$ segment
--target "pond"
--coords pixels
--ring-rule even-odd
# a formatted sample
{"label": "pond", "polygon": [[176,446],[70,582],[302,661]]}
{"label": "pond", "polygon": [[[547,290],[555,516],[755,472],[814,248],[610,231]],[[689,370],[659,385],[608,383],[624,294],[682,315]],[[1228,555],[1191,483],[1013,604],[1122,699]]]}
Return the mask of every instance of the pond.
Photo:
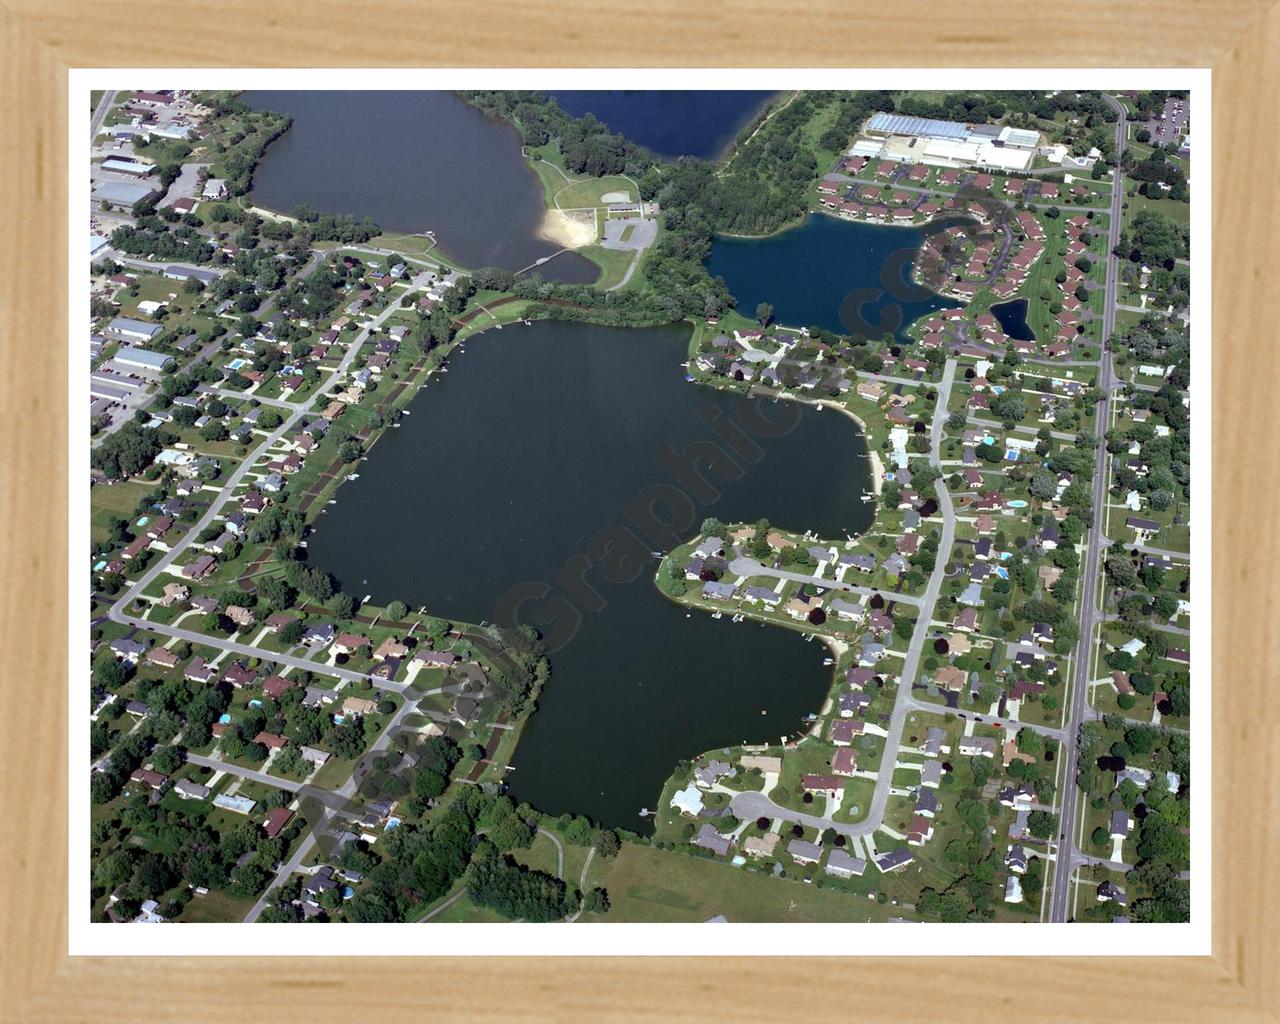
{"label": "pond", "polygon": [[553,643],[552,676],[521,738],[508,781],[514,795],[550,813],[583,812],[598,821],[644,831],[640,808],[652,808],[677,761],[730,743],[776,741],[818,709],[831,679],[826,648],[791,631],[690,612],[666,599],[653,583],[658,561],[650,556],[694,535],[705,515],[728,521],[769,518],[774,524],[836,538],[866,529],[874,513],[859,497],[872,483],[863,435],[848,417],[791,403],[750,400],[685,382],[686,328],[630,329],[544,322],[474,337],[412,404],[400,427],[386,432],[309,538],[309,558],[337,575],[345,591],[384,603],[397,598],[453,620],[534,623]]}
{"label": "pond", "polygon": [[[469,267],[496,266],[518,271],[561,249],[538,234],[546,209],[541,185],[522,160],[520,138],[509,124],[485,116],[448,91],[250,91],[241,96],[252,107],[291,114],[292,127],[268,148],[255,172],[252,190],[254,203],[268,209],[287,213],[304,203],[323,213],[369,217],[389,232],[416,233],[433,231],[445,253]],[[583,257],[567,251],[538,268],[545,278],[585,284],[598,278],[599,268]]]}
{"label": "pond", "polygon": [[878,339],[890,331],[904,341],[906,327],[921,315],[958,304],[910,281],[909,273],[924,235],[920,228],[860,223],[812,213],[798,226],[764,238],[716,237],[708,262],[709,273],[724,278],[744,315],[753,318],[758,303],[772,303],[775,321],[792,326],[817,326],[833,331]]}
{"label": "pond", "polygon": [[1012,339],[1026,341],[1035,341],[1035,335],[1027,321],[1028,301],[1025,297],[990,306],[990,310],[1000,324],[1003,331]]}
{"label": "pond", "polygon": [[642,90],[590,91],[548,90],[564,111],[576,117],[590,113],[613,130],[621,133],[661,157],[669,159],[684,156],[713,159],[719,156],[774,93],[767,91],[685,90]]}

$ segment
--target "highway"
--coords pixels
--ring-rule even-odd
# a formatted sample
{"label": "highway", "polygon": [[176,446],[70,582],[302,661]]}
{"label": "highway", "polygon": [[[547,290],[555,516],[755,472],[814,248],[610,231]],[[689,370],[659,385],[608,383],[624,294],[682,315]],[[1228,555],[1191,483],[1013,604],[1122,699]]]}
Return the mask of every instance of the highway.
{"label": "highway", "polygon": [[[1093,487],[1093,515],[1082,575],[1082,609],[1080,619],[1080,635],[1074,658],[1074,683],[1064,728],[1068,741],[1064,746],[1058,845],[1048,913],[1052,922],[1066,922],[1070,915],[1071,878],[1082,858],[1077,845],[1078,788],[1075,783],[1078,764],[1078,728],[1087,719],[1089,674],[1093,651],[1095,627],[1103,614],[1097,606],[1103,548],[1108,541],[1102,534],[1105,519],[1107,492],[1107,454],[1105,444],[1099,444],[1095,457]],[[1110,425],[1112,389],[1116,386],[1108,344],[1114,330],[1118,281],[1118,261],[1112,251],[1118,243],[1124,190],[1119,161],[1127,140],[1127,125],[1124,106],[1112,96],[1104,97],[1118,113],[1116,128],[1116,156],[1109,223],[1105,299],[1102,329],[1103,348],[1100,360],[1098,386],[1105,395],[1098,407],[1097,433],[1102,438]]]}

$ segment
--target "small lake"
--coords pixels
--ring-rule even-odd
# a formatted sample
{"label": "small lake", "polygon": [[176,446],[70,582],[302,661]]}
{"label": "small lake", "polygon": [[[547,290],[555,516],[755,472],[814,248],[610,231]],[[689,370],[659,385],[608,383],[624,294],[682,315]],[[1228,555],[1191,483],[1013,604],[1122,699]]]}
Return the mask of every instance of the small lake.
{"label": "small lake", "polygon": [[909,272],[924,236],[919,228],[859,223],[812,213],[799,226],[765,238],[716,237],[708,263],[710,274],[724,278],[738,302],[738,310],[750,318],[761,301],[773,304],[775,321],[792,326],[816,326],[857,336],[879,338],[889,330],[905,339],[904,328],[922,315],[959,304],[911,283]]}
{"label": "small lake", "polygon": [[[448,91],[249,91],[241,97],[249,106],[291,114],[293,126],[269,147],[255,171],[252,194],[255,204],[287,214],[303,203],[323,213],[370,217],[386,231],[415,233],[432,230],[445,252],[468,267],[497,266],[516,271],[558,251],[560,247],[537,236],[546,206],[537,177],[523,163],[519,136],[509,124],[485,116]],[[600,275],[597,266],[575,253],[563,253],[538,269],[545,278],[587,284]]]}
{"label": "small lake", "polygon": [[[707,514],[728,521],[759,519],[833,538],[867,528],[874,509],[859,498],[871,481],[863,435],[848,417],[791,403],[748,400],[684,381],[687,328],[633,329],[543,322],[479,335],[414,402],[399,428],[387,431],[360,468],[360,479],[346,484],[308,542],[311,560],[337,574],[345,591],[383,602],[398,598],[446,617],[478,623],[504,620],[514,594],[530,593],[518,616],[556,639],[552,677],[521,739],[508,780],[514,796],[553,814],[580,811],[603,823],[647,831],[638,810],[652,807],[677,761],[729,743],[775,741],[819,708],[831,677],[826,648],[787,630],[688,613],[656,590],[651,553],[691,537]],[[671,469],[671,453],[717,442],[712,423],[737,423],[756,444],[751,457],[733,456],[741,476],[722,461],[731,454],[722,442],[718,468],[699,462],[694,476]],[[619,563],[619,571],[584,570],[573,560],[587,551]]]}
{"label": "small lake", "polygon": [[1025,297],[990,306],[990,311],[997,319],[1004,333],[1014,340],[1035,341],[1035,335],[1027,321],[1028,301]]}
{"label": "small lake", "polygon": [[548,90],[564,111],[576,117],[589,113],[615,131],[620,132],[660,157],[671,159],[683,156],[714,159],[724,152],[741,130],[774,93],[769,91],[681,90],[644,90],[590,91]]}

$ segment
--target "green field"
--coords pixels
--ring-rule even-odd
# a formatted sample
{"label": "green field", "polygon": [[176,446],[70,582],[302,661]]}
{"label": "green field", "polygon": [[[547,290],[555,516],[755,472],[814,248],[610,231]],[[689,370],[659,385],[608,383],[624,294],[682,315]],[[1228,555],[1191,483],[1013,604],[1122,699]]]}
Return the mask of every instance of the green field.
{"label": "green field", "polygon": [[689,855],[627,843],[616,858],[606,861],[595,858],[588,876],[588,887],[605,886],[612,906],[606,915],[584,915],[582,919],[612,922],[700,922],[722,914],[732,922],[785,922],[884,921],[889,911],[872,900],[828,888],[764,876],[752,870]]}
{"label": "green field", "polygon": [[619,176],[605,176],[605,177],[576,180],[571,184],[561,187],[555,194],[555,205],[564,210],[581,208],[604,207],[602,197],[609,193],[626,193],[629,202],[638,200],[637,189],[629,179]]}

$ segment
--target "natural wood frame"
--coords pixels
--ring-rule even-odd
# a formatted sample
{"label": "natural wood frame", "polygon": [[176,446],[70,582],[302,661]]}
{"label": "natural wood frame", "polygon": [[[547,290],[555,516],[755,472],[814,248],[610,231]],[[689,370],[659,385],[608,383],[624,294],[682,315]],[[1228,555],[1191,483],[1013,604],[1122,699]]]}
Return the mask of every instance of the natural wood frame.
{"label": "natural wood frame", "polygon": [[[820,0],[804,4],[698,4],[658,0],[625,13],[587,0],[562,0],[510,10],[486,0],[442,0],[419,8],[408,0],[277,2],[8,0],[0,9],[5,167],[0,186],[6,261],[0,280],[0,423],[0,522],[5,568],[0,578],[0,670],[9,698],[0,717],[2,1019],[27,1022],[136,1017],[202,1019],[241,1010],[289,1019],[424,1018],[476,1021],[700,1021],[717,1012],[744,1022],[839,1009],[897,1021],[988,1018],[1002,1010],[1047,1019],[1275,1020],[1280,973],[1275,970],[1280,902],[1266,868],[1276,863],[1279,778],[1274,707],[1263,690],[1275,660],[1280,547],[1259,487],[1274,489],[1280,459],[1265,456],[1280,428],[1280,362],[1274,353],[1280,289],[1271,276],[1280,259],[1274,179],[1279,162],[1274,103],[1280,92],[1280,11],[1267,0],[1238,0],[1206,6],[1183,0],[1135,6],[1083,0],[1067,8],[910,0],[895,8]],[[1091,959],[1042,958],[993,971],[971,961],[726,959],[403,960],[71,958],[67,957],[66,708],[67,455],[65,425],[67,77],[69,66],[274,66],[283,59],[311,66],[495,66],[604,64],[612,51],[641,66],[775,65],[780,66],[1211,66],[1214,70],[1214,399],[1215,511],[1214,918],[1213,957],[1128,959],[1113,956],[1141,942],[1142,930],[1124,929]],[[612,50],[621,17],[634,21],[621,51]],[[1237,509],[1249,509],[1247,533],[1233,519]]]}

